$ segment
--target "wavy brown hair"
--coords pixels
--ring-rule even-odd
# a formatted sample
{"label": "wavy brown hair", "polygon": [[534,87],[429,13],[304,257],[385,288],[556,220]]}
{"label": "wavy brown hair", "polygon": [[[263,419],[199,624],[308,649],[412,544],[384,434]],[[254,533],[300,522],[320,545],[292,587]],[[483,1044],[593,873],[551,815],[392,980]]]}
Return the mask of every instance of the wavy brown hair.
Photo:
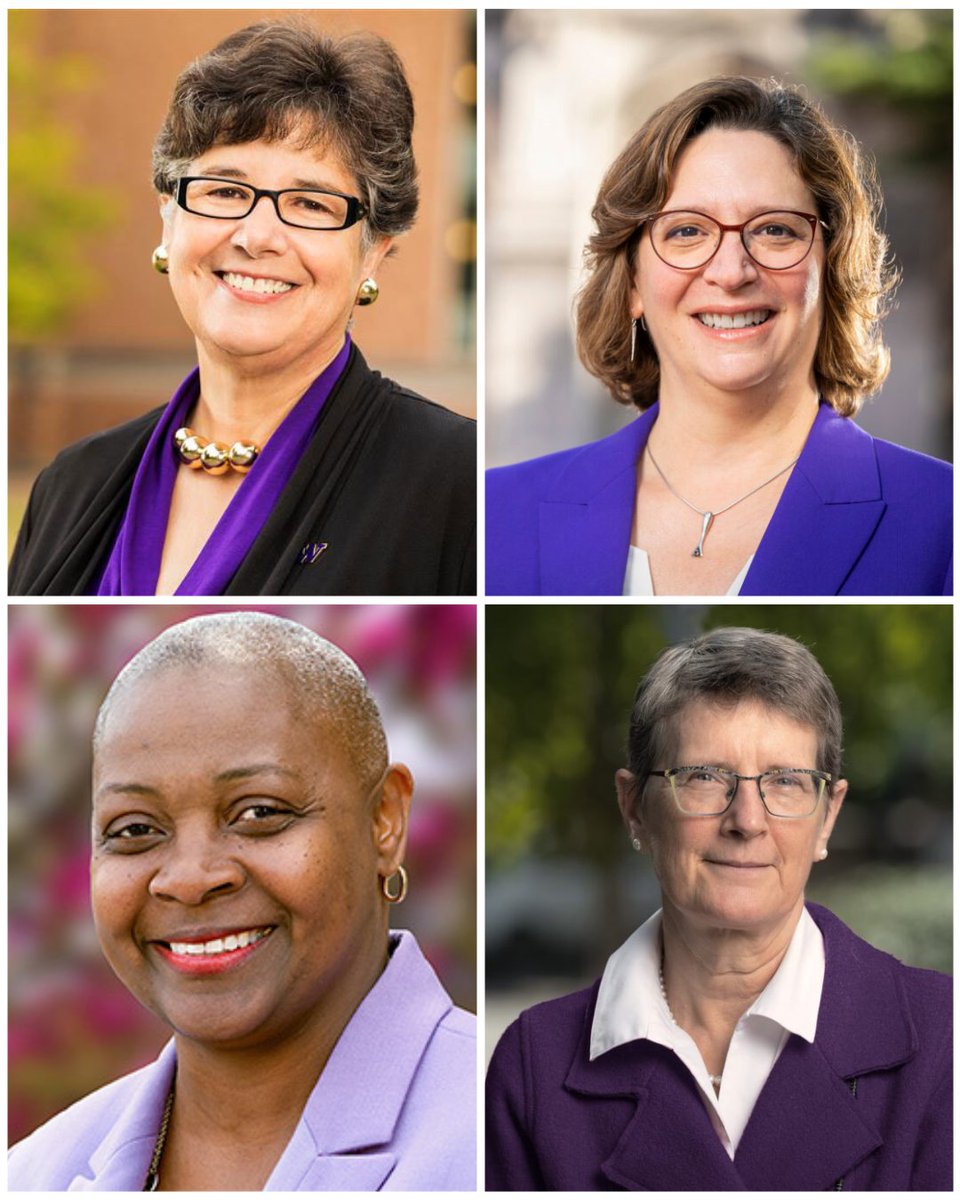
{"label": "wavy brown hair", "polygon": [[711,128],[765,133],[791,152],[799,175],[814,196],[825,238],[824,317],[813,368],[820,393],[841,416],[855,415],[866,396],[878,390],[889,372],[889,352],[882,342],[881,324],[898,277],[888,258],[888,242],[878,224],[882,202],[873,167],[850,134],[835,127],[817,106],[792,87],[741,77],[717,77],[693,86],[656,111],[632,138],[605,175],[592,214],[597,229],[584,252],[589,276],[577,299],[577,349],[583,365],[603,382],[617,401],[647,409],[658,397],[659,363],[650,337],[638,327],[636,361],[630,359],[631,320],[629,310],[638,247],[644,221],[665,206],[682,152],[698,135]]}

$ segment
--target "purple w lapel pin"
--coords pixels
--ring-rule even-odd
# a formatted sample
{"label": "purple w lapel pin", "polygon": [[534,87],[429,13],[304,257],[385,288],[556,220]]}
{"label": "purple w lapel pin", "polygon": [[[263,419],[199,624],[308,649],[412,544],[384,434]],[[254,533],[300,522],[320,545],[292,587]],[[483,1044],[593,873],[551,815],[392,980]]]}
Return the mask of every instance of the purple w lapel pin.
{"label": "purple w lapel pin", "polygon": [[307,543],[301,548],[299,560],[300,564],[314,565],[319,558],[328,547],[328,543]]}

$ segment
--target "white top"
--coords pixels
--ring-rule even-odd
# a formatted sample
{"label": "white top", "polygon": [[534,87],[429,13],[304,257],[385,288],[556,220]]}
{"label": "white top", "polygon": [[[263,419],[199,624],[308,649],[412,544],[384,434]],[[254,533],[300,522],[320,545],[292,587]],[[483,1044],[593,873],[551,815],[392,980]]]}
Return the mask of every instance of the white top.
{"label": "white top", "polygon": [[659,986],[662,909],[657,911],[609,958],[601,981],[591,1032],[590,1061],[611,1049],[637,1039],[647,1039],[673,1050],[694,1077],[714,1127],[731,1160],[765,1083],[791,1032],[813,1043],[824,979],[825,961],[822,934],[805,908],[778,970],[736,1027],[727,1053],[719,1095],[715,1092],[699,1049],[691,1037],[672,1020]]}
{"label": "white top", "polygon": [[[630,544],[622,592],[623,596],[655,596],[648,553],[643,549]],[[725,594],[733,596],[739,593],[754,556],[751,555],[730,586]]]}

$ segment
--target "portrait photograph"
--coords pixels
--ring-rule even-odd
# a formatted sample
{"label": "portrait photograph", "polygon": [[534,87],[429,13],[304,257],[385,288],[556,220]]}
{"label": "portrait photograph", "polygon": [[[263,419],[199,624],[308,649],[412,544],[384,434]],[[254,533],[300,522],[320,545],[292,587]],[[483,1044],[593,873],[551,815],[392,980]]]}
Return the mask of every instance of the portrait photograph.
{"label": "portrait photograph", "polygon": [[475,595],[476,451],[476,16],[471,10],[24,10],[9,14],[11,80],[9,162],[10,281],[9,594],[22,596]]}
{"label": "portrait photograph", "polygon": [[490,595],[952,596],[952,134],[952,14],[945,10],[497,10],[486,13],[486,592]]}
{"label": "portrait photograph", "polygon": [[541,1191],[949,1191],[952,1187],[952,1040],[953,650],[951,605],[489,606],[486,615],[486,1183],[494,1190]]}
{"label": "portrait photograph", "polygon": [[50,605],[12,607],[9,630],[9,1187],[15,1191],[107,1190],[473,1191],[476,1184],[476,614],[472,606],[298,605],[262,609],[184,606]]}

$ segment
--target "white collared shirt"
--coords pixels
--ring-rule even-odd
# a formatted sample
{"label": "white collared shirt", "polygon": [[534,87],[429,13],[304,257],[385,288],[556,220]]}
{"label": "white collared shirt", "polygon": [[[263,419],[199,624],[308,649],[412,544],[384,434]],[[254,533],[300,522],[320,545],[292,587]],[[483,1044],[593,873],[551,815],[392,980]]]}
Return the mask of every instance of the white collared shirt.
{"label": "white collared shirt", "polygon": [[671,1049],[689,1069],[696,1082],[712,1122],[731,1160],[765,1083],[791,1032],[813,1043],[823,986],[825,963],[822,934],[805,908],[782,960],[770,982],[737,1024],[727,1053],[719,1096],[715,1092],[702,1056],[693,1039],[673,1021],[663,997],[659,982],[662,909],[656,912],[608,960],[601,982],[591,1030],[590,1061],[616,1047],[643,1038]]}

